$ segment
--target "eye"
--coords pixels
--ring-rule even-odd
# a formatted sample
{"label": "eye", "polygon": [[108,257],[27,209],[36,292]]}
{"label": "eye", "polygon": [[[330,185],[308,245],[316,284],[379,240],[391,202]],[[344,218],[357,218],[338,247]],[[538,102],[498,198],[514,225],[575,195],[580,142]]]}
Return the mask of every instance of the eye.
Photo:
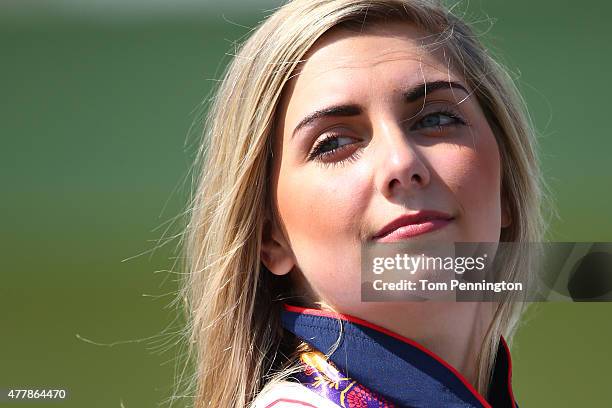
{"label": "eye", "polygon": [[459,124],[465,125],[466,123],[459,115],[453,112],[447,111],[439,111],[427,115],[419,121],[413,125],[412,130],[422,129],[437,128],[441,128],[447,126],[451,126]]}
{"label": "eye", "polygon": [[352,137],[345,136],[338,134],[330,134],[315,145],[312,151],[309,155],[309,160],[318,159],[318,160],[323,159],[345,149],[346,147],[355,143],[356,139]]}

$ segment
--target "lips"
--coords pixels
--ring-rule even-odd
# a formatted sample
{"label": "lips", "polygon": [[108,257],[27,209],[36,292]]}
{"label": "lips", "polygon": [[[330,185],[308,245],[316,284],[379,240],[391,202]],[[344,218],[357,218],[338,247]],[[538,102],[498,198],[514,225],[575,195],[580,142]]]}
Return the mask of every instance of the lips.
{"label": "lips", "polygon": [[395,219],[386,225],[375,234],[371,239],[383,242],[388,242],[422,234],[428,232],[444,227],[453,220],[452,216],[443,212],[431,210],[422,210],[416,212],[403,215]]}

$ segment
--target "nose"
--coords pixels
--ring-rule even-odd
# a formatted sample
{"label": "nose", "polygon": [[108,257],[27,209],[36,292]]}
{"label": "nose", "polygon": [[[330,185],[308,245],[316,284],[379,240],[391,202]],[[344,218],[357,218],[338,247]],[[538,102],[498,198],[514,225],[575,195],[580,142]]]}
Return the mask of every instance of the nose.
{"label": "nose", "polygon": [[374,136],[376,142],[375,173],[375,182],[380,192],[391,201],[404,199],[412,195],[429,184],[431,175],[421,152],[416,144],[402,128],[401,124],[389,119],[381,122]]}

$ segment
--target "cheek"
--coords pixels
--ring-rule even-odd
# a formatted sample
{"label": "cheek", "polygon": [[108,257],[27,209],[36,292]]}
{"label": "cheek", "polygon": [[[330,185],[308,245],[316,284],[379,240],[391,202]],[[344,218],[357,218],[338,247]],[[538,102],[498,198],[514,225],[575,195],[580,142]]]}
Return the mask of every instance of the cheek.
{"label": "cheek", "polygon": [[475,144],[457,146],[451,147],[441,155],[436,156],[437,161],[435,168],[445,184],[452,192],[459,204],[462,212],[462,222],[466,233],[465,240],[481,242],[498,241],[501,224],[500,181],[500,168],[499,151],[493,134],[489,131],[480,134]]}
{"label": "cheek", "polygon": [[309,241],[313,243],[324,242],[326,246],[348,240],[354,240],[357,227],[356,219],[362,214],[366,204],[365,197],[367,186],[365,179],[355,172],[349,173],[340,169],[325,169],[312,166],[308,169],[296,169],[284,172],[282,167],[278,185],[277,196],[280,214],[285,222],[288,233],[293,242]]}
{"label": "cheek", "polygon": [[[345,291],[351,291],[349,281],[359,282],[360,264],[359,220],[363,218],[368,198],[367,176],[354,167],[349,172],[341,168],[325,168],[310,165],[308,169],[302,168],[282,169],[279,178],[277,193],[279,212],[285,224],[298,267],[316,291],[329,299],[337,299],[349,296]],[[332,288],[335,293],[327,293]]]}

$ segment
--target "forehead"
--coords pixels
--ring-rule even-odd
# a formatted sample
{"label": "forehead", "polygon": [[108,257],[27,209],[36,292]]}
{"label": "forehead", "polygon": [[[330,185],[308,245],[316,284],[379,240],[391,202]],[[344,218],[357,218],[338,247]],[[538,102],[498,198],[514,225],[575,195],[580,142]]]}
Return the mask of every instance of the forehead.
{"label": "forehead", "polygon": [[446,57],[443,47],[432,47],[435,38],[429,33],[411,24],[403,22],[380,24],[369,27],[361,33],[340,28],[333,29],[320,38],[308,52],[293,78],[294,86],[308,83],[309,87],[322,81],[356,85],[355,81],[366,75],[380,79],[393,80],[396,74],[405,80],[411,77],[419,78],[423,81],[433,74],[438,78],[457,79],[451,69],[450,63]]}
{"label": "forehead", "polygon": [[355,104],[365,106],[398,97],[419,84],[437,81],[462,82],[468,90],[470,88],[454,73],[443,48],[430,46],[435,42],[435,37],[411,24],[403,22],[380,25],[373,25],[360,32],[339,28],[332,29],[318,39],[304,57],[284,89],[277,111],[278,126],[274,136],[277,141],[281,141],[305,115],[332,105]]}

